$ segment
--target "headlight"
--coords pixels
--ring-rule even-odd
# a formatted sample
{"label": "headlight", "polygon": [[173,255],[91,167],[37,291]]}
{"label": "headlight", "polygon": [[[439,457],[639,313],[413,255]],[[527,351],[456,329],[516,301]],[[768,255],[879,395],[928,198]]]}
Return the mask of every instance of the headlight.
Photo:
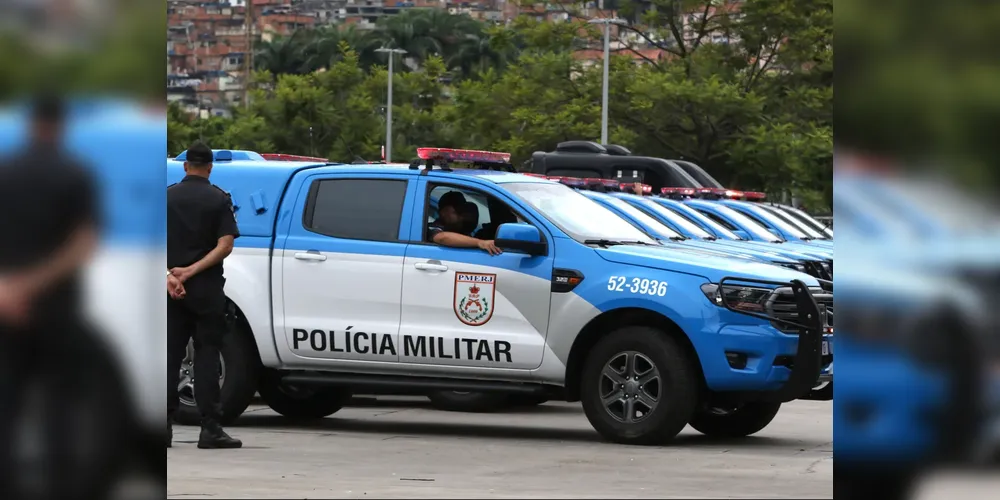
{"label": "headlight", "polygon": [[766,312],[766,304],[772,292],[770,289],[746,286],[726,285],[722,287],[713,283],[706,283],[701,286],[701,290],[710,301],[720,307],[725,307],[725,304],[735,309],[749,312],[762,313]]}

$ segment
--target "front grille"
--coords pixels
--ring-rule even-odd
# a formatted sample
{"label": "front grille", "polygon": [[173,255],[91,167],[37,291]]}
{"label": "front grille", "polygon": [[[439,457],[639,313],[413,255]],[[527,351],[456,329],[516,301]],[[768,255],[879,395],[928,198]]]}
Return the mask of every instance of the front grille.
{"label": "front grille", "polygon": [[828,279],[819,261],[808,261],[804,263],[806,269],[806,273],[816,278],[823,279]]}
{"label": "front grille", "polygon": [[[775,290],[767,304],[767,313],[773,317],[799,323],[798,308],[791,287],[783,287]],[[816,287],[809,289],[819,306],[820,311],[825,317],[824,325],[833,328],[833,294]],[[799,328],[777,321],[771,321],[772,326],[785,333],[794,334],[800,333]]]}

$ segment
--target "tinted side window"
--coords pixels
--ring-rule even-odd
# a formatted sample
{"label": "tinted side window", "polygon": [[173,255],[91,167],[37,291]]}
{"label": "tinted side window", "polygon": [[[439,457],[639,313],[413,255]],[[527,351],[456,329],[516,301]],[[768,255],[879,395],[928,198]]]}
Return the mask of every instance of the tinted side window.
{"label": "tinted side window", "polygon": [[768,222],[764,220],[755,214],[748,211],[738,211],[743,215],[769,230],[774,230],[774,226]]}
{"label": "tinted side window", "polygon": [[714,221],[718,223],[727,229],[731,231],[739,230],[738,228],[724,219],[710,212],[702,210],[697,210]]}
{"label": "tinted side window", "polygon": [[303,220],[304,227],[311,231],[333,237],[348,239],[384,241],[397,241],[407,185],[405,180],[367,179],[329,179],[315,181],[311,186]]}

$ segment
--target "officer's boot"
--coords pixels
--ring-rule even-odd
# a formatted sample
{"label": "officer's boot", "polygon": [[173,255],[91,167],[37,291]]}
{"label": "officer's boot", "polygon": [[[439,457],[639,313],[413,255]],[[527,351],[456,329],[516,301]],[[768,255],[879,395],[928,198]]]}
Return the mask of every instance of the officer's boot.
{"label": "officer's boot", "polygon": [[198,444],[198,448],[205,449],[229,449],[242,447],[242,441],[231,437],[226,433],[218,423],[212,422],[205,422],[202,426]]}

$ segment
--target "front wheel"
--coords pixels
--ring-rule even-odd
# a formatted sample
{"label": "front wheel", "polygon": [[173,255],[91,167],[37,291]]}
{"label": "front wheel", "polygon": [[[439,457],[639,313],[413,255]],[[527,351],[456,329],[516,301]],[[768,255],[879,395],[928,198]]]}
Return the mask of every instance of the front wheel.
{"label": "front wheel", "polygon": [[335,413],[344,407],[350,400],[352,396],[350,391],[338,387],[320,386],[301,386],[283,383],[276,372],[269,371],[262,378],[259,389],[260,396],[271,409],[283,416],[294,419],[310,420],[324,418]]}
{"label": "front wheel", "polygon": [[771,423],[781,407],[781,403],[765,402],[750,402],[733,407],[711,407],[698,412],[690,422],[691,427],[707,436],[732,438],[749,436],[758,432]]}
{"label": "front wheel", "polygon": [[581,385],[581,401],[588,419],[596,430],[608,440],[625,444],[653,445],[662,444],[673,438],[686,426],[694,412],[698,399],[698,373],[687,353],[676,341],[658,329],[642,326],[630,326],[617,329],[602,338],[592,349],[583,365]]}

